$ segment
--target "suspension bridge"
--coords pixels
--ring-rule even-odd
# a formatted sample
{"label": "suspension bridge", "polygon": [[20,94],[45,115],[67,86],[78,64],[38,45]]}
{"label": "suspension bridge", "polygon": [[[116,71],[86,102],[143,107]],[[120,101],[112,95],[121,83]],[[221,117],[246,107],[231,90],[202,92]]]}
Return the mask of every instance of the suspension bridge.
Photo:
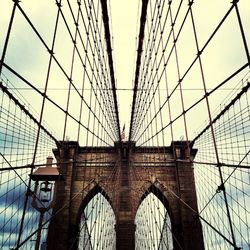
{"label": "suspension bridge", "polygon": [[[250,173],[249,169],[250,123],[249,93],[250,81],[250,5],[248,0],[217,1],[185,0],[139,0],[126,9],[120,8],[121,18],[137,9],[136,32],[122,51],[124,55],[132,53],[135,57],[121,63],[116,48],[116,21],[114,15],[118,10],[112,0],[63,0],[47,1],[7,0],[0,3],[0,249],[90,249],[150,250],[181,249],[189,250],[210,249],[250,249]],[[121,84],[129,73],[130,65],[134,66],[130,82]],[[130,23],[129,17],[124,23]]]}

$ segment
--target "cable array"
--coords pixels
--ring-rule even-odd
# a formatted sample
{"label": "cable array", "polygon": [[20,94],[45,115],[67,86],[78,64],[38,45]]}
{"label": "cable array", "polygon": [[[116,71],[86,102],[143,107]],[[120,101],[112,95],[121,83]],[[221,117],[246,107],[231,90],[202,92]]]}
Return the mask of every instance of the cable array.
{"label": "cable array", "polygon": [[[235,241],[245,250],[249,241],[249,227],[248,223],[250,213],[247,207],[249,200],[249,196],[248,192],[249,186],[249,140],[248,136],[249,122],[249,92],[246,92],[246,87],[250,87],[247,79],[246,82],[242,82],[243,88],[240,97],[235,102],[229,101],[231,105],[221,104],[219,112],[219,118],[213,122],[216,142],[220,158],[221,170],[223,178],[222,183],[218,171],[218,166],[216,162],[213,143],[210,129],[208,129],[195,140],[194,146],[200,149],[195,159],[195,169],[198,198],[200,210],[200,214],[204,216],[207,220],[216,225],[216,227],[228,237],[230,237],[229,225],[227,219],[227,215],[225,207],[225,199],[222,194],[222,191],[225,190],[229,209],[232,220],[232,225],[234,229]],[[205,233],[205,242],[212,242],[222,247],[225,243],[221,243],[221,239],[204,225],[203,229]],[[211,217],[211,213],[217,210],[218,217]],[[202,179],[206,173],[206,181]]]}
{"label": "cable array", "polygon": [[[1,230],[0,249],[18,248],[29,249],[33,248],[35,244],[39,213],[32,208],[30,194],[34,189],[34,184],[30,177],[36,166],[43,166],[47,156],[52,155],[52,149],[60,145],[60,141],[71,140],[77,141],[84,146],[113,146],[114,141],[120,141],[120,132],[119,117],[116,93],[116,86],[113,66],[111,36],[109,28],[109,15],[106,0],[96,1],[65,1],[57,0],[52,2],[46,1],[34,4],[23,1],[8,1],[0,4],[0,8],[7,11],[0,19],[2,30],[0,38],[0,88],[1,102],[0,123],[1,183],[0,210]],[[45,223],[42,232],[42,242],[46,240],[48,224]],[[48,222],[51,217],[51,211],[47,211],[44,220]]]}
{"label": "cable array", "polygon": [[[133,97],[129,139],[144,147],[169,145],[171,141],[187,141],[187,147],[193,147],[198,149],[198,153],[194,161],[195,177],[198,197],[199,215],[203,225],[203,231],[206,248],[210,249],[247,249],[249,242],[248,226],[249,214],[247,207],[249,196],[247,191],[249,187],[249,105],[248,101],[250,56],[249,55],[249,38],[246,33],[248,26],[244,9],[247,5],[245,0],[219,4],[196,1],[142,1],[134,82],[134,93]],[[234,31],[234,39],[229,35],[228,30]],[[213,12],[212,16],[207,17],[208,10]],[[178,192],[174,192],[176,197],[181,200]],[[237,60],[229,59],[237,56]],[[205,121],[205,125],[201,125],[201,121]],[[224,40],[229,41],[225,46]]]}
{"label": "cable array", "polygon": [[[31,163],[33,159],[35,145],[37,134],[37,121],[27,113],[23,106],[19,106],[13,96],[8,93],[2,91],[0,99],[1,100],[0,115],[0,130],[1,146],[0,157],[1,161],[0,176],[0,182],[1,192],[0,196],[1,204],[0,214],[1,222],[1,240],[0,238],[1,249],[9,249],[13,247],[17,241],[19,236],[19,230],[23,213],[24,201],[28,189],[33,189],[34,182],[28,187],[29,177],[32,167]],[[49,132],[43,129],[40,134],[38,147],[34,164],[43,164],[47,156],[51,154],[51,148],[55,148],[55,141]],[[22,238],[27,237],[32,231],[36,229],[38,222],[37,212],[32,207],[30,201],[27,204],[25,220],[23,224],[23,229]],[[35,243],[31,241],[27,248],[28,249]],[[46,230],[44,230],[43,238],[45,238]],[[46,215],[48,218],[49,214]]]}

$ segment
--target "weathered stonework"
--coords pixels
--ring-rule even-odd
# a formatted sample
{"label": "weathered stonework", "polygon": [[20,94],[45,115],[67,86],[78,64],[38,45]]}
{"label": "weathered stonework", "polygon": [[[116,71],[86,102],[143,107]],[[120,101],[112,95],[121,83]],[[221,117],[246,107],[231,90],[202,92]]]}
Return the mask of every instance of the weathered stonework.
{"label": "weathered stonework", "polygon": [[[187,146],[187,142],[175,142],[169,147],[138,147],[132,142],[115,143],[115,147],[79,147],[77,142],[66,141],[68,142],[61,142],[54,151],[55,156],[59,165],[59,171],[63,175],[65,180],[57,183],[55,188],[56,196],[56,203],[53,211],[54,219],[50,222],[47,244],[47,250],[58,249],[63,250],[73,246],[71,249],[77,249],[78,242],[74,241],[79,230],[79,224],[82,211],[96,193],[101,192],[107,199],[110,203],[114,211],[116,219],[117,250],[131,250],[135,248],[135,232],[136,228],[134,222],[137,210],[141,203],[148,193],[153,192],[163,203],[167,209],[171,219],[172,230],[177,240],[173,241],[174,249],[196,250],[200,250],[204,249],[203,242],[201,224],[195,213],[182,202],[174,195],[178,195],[189,206],[197,212],[197,204],[193,171],[192,164],[189,159],[195,156],[196,150],[190,150]],[[180,248],[177,242],[182,245]]]}

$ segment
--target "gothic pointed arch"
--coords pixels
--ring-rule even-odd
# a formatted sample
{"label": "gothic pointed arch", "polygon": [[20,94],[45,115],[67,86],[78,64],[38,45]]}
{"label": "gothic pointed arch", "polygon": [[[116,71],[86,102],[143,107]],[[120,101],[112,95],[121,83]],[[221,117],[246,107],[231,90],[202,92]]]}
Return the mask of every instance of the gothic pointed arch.
{"label": "gothic pointed arch", "polygon": [[115,241],[112,239],[115,239],[115,226],[116,220],[110,197],[108,195],[102,188],[100,185],[96,184],[87,194],[82,201],[79,210],[77,218],[78,232],[77,249],[83,249],[87,250],[96,249],[105,249],[105,247],[113,248],[115,245]]}
{"label": "gothic pointed arch", "polygon": [[174,217],[171,210],[168,199],[165,196],[162,190],[155,185],[157,183],[151,183],[147,182],[148,185],[140,199],[136,213],[135,220],[136,228],[135,237],[135,241],[136,249],[140,250],[143,249],[173,249],[174,242],[173,241],[173,233],[172,228]]}
{"label": "gothic pointed arch", "polygon": [[82,212],[86,206],[87,206],[90,201],[96,194],[100,193],[104,196],[111,206],[113,209],[111,199],[107,193],[105,191],[99,184],[95,184],[95,185],[87,194],[82,201],[80,208],[79,208],[78,217],[77,219],[81,218],[79,216],[81,216]]}
{"label": "gothic pointed arch", "polygon": [[170,204],[167,198],[164,194],[164,191],[159,188],[161,187],[157,187],[154,183],[150,183],[144,194],[141,197],[138,206],[139,207],[140,205],[147,196],[151,193],[153,193],[162,203],[168,212],[171,217],[172,213],[172,212]]}

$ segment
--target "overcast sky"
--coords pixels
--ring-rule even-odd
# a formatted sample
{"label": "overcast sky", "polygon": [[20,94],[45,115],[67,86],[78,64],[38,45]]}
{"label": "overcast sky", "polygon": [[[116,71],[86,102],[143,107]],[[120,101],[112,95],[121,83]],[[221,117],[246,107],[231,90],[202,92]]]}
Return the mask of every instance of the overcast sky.
{"label": "overcast sky", "polygon": [[[140,1],[130,0],[125,1],[116,0],[107,2],[110,9],[110,25],[113,38],[113,54],[121,127],[126,123],[126,135],[128,135],[132,97],[132,92],[135,69],[136,54],[140,12]],[[206,81],[208,88],[212,88],[218,84],[246,62],[246,56],[240,35],[238,22],[234,11],[217,34],[214,40],[205,51],[202,58]],[[14,22],[6,57],[6,62],[18,72],[39,87],[44,87],[44,77],[48,61],[48,55],[18,10]],[[193,12],[197,25],[197,29],[200,47],[204,45],[218,23],[223,17],[231,5],[231,1],[196,1],[193,7]],[[21,1],[21,5],[45,40],[49,44],[52,38],[52,32],[55,22],[56,6],[49,1],[39,1],[35,3],[28,1]],[[192,61],[196,54],[190,20],[185,25],[180,38],[177,44],[180,61],[180,69],[182,75]],[[202,84],[198,66],[195,66],[183,83],[185,108],[189,107],[199,98],[203,96]],[[65,107],[65,103],[68,83],[54,67],[50,78],[48,95],[54,99],[60,106]],[[72,47],[61,22],[55,50],[59,61],[68,69],[72,52]],[[10,1],[0,0],[0,20],[1,24],[0,49],[2,49],[13,3]],[[234,86],[243,78],[247,71],[245,70],[213,95],[210,104],[213,111],[224,98]],[[193,118],[198,110],[206,108],[203,103],[186,116],[191,138],[207,118],[206,112],[202,113],[198,123]],[[58,111],[56,116],[51,117],[51,113],[55,109],[48,103],[44,119],[61,137],[63,126],[55,121],[54,117],[58,121],[64,120],[64,115]],[[250,9],[248,0],[240,0],[239,5],[248,45],[250,34]],[[32,90],[23,90],[22,94],[39,114],[41,102],[41,98]],[[170,84],[169,89],[173,88],[178,81],[174,59],[167,68],[167,73]],[[3,71],[16,87],[28,87],[5,69]],[[178,98],[172,97],[173,117],[179,116],[181,110]],[[176,125],[176,140],[184,135],[181,123]],[[70,138],[75,139],[73,122],[67,134]],[[188,7],[186,3],[182,7],[179,17],[181,21]],[[66,18],[69,13],[66,2],[62,5]],[[167,23],[164,32],[166,38],[170,30],[170,23]],[[180,1],[173,1],[173,16]],[[166,93],[163,89],[161,104],[166,97]],[[60,87],[66,91],[56,91],[51,89]],[[74,107],[79,106],[79,101],[71,102]],[[75,82],[79,83],[80,77],[76,73]],[[164,80],[159,87],[164,89]],[[176,32],[181,25],[177,23]],[[71,114],[78,115],[74,109]],[[72,93],[72,101],[74,98],[74,93]],[[166,114],[165,124],[168,120]],[[167,109],[162,112],[167,114]]]}

